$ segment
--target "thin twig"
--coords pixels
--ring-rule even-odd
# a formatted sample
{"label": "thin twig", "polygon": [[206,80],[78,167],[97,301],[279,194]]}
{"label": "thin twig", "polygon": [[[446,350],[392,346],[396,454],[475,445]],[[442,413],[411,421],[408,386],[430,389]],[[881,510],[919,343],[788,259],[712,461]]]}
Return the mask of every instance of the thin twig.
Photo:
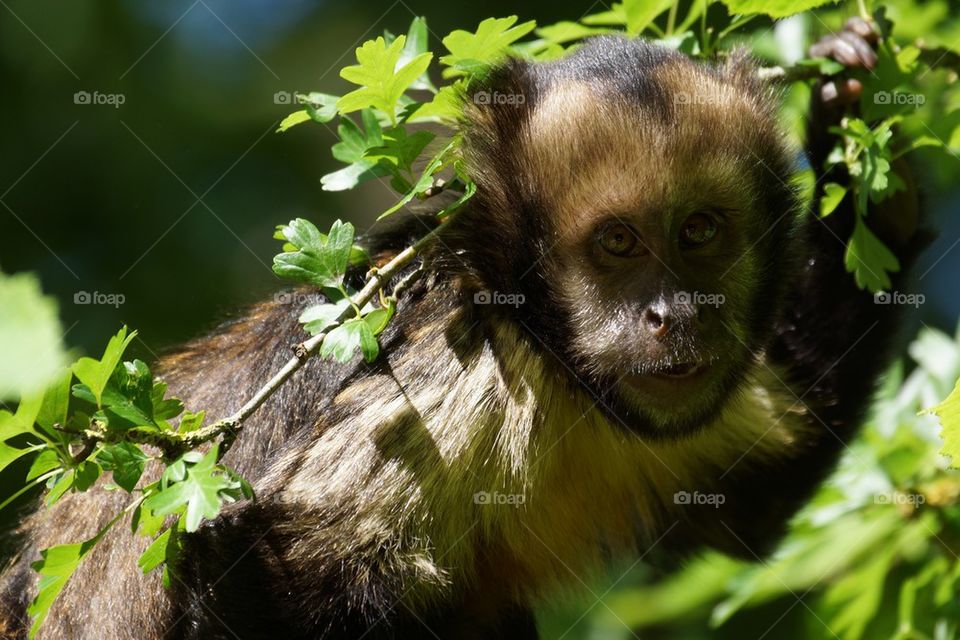
{"label": "thin twig", "polygon": [[84,431],[85,446],[82,453],[89,455],[96,443],[124,441],[155,446],[163,450],[167,457],[174,457],[220,436],[224,439],[221,453],[225,451],[236,437],[246,420],[319,350],[326,335],[347,320],[355,316],[354,307],[362,308],[376,296],[397,273],[416,258],[435,238],[445,225],[440,225],[397,255],[381,268],[371,268],[364,287],[351,298],[352,305],[348,305],[327,329],[294,346],[295,356],[286,362],[269,381],[265,384],[235,413],[207,426],[185,433],[169,431],[161,432],[133,430],[119,433],[109,433],[104,429],[92,428]]}

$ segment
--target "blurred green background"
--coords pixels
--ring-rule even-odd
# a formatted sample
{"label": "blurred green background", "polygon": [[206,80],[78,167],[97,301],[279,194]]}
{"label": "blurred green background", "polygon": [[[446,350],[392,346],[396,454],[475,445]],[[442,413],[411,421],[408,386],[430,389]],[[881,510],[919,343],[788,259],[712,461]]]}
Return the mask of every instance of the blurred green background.
{"label": "blurred green background", "polygon": [[[546,24],[603,10],[603,2],[452,3],[435,1],[175,0],[160,2],[110,0],[1,0],[0,17],[0,268],[5,272],[32,271],[39,274],[44,290],[58,298],[68,346],[95,355],[122,323],[141,331],[129,354],[149,360],[168,347],[216,325],[239,307],[285,287],[268,267],[279,244],[271,238],[275,226],[299,215],[324,228],[336,217],[348,218],[364,229],[395,197],[387,185],[374,180],[355,191],[336,194],[321,191],[319,176],[340,167],[328,153],[335,134],[321,126],[302,126],[282,135],[274,133],[278,121],[290,112],[293,91],[317,90],[340,95],[347,84],[336,75],[362,41],[386,30],[402,34],[416,14],[427,16],[437,50],[439,37],[456,28],[472,29],[484,17],[516,14]],[[955,187],[960,161],[942,154],[920,173],[929,188],[930,223],[941,235],[916,270],[912,292],[927,296],[908,334],[923,323],[952,332],[960,312],[957,279],[960,268],[960,196]],[[585,613],[594,597],[545,614],[544,637],[622,637],[590,623],[598,612]],[[957,14],[957,3],[899,3],[903,28],[920,36]],[[782,616],[810,618],[805,608],[774,605],[726,625],[724,637],[757,637]],[[706,637],[701,619],[643,637],[682,638]],[[123,304],[78,304],[84,293],[116,296]],[[649,570],[640,570],[616,585],[615,591],[646,582]],[[613,581],[600,579],[594,591],[599,597]],[[10,468],[5,475],[22,477],[22,469]],[[805,621],[792,627],[802,638]]]}

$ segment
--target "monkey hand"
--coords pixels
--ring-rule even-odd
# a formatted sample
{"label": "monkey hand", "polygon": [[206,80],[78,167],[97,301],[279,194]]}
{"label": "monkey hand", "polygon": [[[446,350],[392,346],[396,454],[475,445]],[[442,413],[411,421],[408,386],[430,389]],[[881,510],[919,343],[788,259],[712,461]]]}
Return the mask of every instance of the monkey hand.
{"label": "monkey hand", "polygon": [[[904,159],[900,157],[892,167],[905,183],[906,188],[895,193],[883,202],[873,206],[871,212],[871,229],[893,249],[902,249],[915,244],[920,218],[916,184],[909,166]],[[841,32],[824,36],[809,48],[809,56],[816,58],[827,58],[837,61],[849,69],[873,70],[879,60],[873,48],[878,43],[878,34],[871,23],[859,17],[852,17],[846,21]],[[827,127],[839,121],[841,116],[850,109],[855,110],[864,88],[860,79],[837,75],[818,82],[813,89],[814,93],[811,117],[811,135],[828,140]]]}
{"label": "monkey hand", "polygon": [[[859,17],[853,17],[847,20],[841,32],[824,36],[809,48],[809,55],[814,58],[830,58],[851,69],[871,69],[877,64],[877,56],[873,49],[878,39],[878,35],[869,22]],[[844,106],[856,102],[860,97],[863,87],[861,82],[854,78],[836,77],[819,84],[816,88],[820,100],[827,106]]]}

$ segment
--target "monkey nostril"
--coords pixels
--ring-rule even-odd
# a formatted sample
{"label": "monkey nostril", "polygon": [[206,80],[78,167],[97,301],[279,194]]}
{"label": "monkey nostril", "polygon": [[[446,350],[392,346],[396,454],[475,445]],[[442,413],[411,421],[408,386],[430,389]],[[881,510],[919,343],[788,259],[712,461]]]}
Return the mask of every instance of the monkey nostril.
{"label": "monkey nostril", "polygon": [[666,321],[663,316],[652,309],[649,308],[645,310],[643,317],[644,321],[649,332],[658,338],[663,337],[669,329],[668,323]]}

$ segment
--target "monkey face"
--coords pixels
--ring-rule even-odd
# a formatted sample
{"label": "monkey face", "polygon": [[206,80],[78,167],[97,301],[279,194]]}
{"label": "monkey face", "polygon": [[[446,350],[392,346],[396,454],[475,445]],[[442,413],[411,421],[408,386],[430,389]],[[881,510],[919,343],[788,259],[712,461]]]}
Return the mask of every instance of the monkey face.
{"label": "monkey face", "polygon": [[771,97],[753,81],[753,68],[743,60],[718,69],[695,63],[682,55],[636,41],[613,41],[600,48],[588,46],[561,62],[546,64],[518,63],[492,79],[488,90],[524,98],[469,108],[465,136],[466,159],[478,184],[475,219],[467,223],[485,228],[491,241],[463,250],[474,258],[482,279],[501,291],[520,291],[531,304],[518,312],[522,322],[599,399],[599,406],[621,424],[644,435],[675,438],[703,426],[715,418],[761,356],[779,314],[784,268],[797,248],[787,241],[796,222],[797,197],[787,185],[792,164],[777,124]]}
{"label": "monkey face", "polygon": [[551,264],[569,322],[570,353],[577,367],[601,397],[606,408],[627,426],[661,435],[684,433],[705,423],[718,412],[747,369],[762,337],[749,327],[759,301],[747,283],[755,279],[756,259],[748,254],[750,233],[743,228],[744,211],[708,205],[650,203],[648,207],[589,217],[589,221]]}

